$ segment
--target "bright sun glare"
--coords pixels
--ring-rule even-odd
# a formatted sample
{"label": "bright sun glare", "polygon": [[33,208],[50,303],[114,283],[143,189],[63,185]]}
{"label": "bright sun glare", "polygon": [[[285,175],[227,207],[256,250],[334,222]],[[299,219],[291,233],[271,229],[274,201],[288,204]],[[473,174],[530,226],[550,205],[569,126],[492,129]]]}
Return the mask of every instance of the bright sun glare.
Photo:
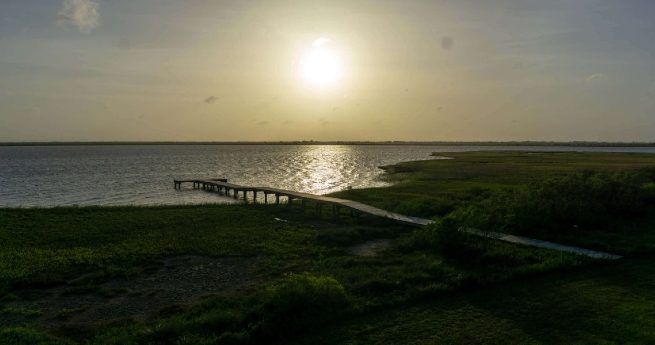
{"label": "bright sun glare", "polygon": [[329,39],[321,37],[315,40],[310,48],[300,57],[299,64],[299,73],[301,78],[306,82],[315,87],[325,87],[334,85],[343,77],[343,61],[338,51],[334,48],[332,43]]}

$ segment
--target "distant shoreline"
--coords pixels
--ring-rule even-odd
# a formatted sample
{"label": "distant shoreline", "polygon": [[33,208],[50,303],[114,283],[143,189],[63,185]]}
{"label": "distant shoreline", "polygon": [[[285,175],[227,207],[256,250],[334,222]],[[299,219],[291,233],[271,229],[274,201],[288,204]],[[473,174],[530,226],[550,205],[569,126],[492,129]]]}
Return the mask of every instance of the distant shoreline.
{"label": "distant shoreline", "polygon": [[599,142],[577,141],[560,142],[540,141],[230,141],[226,142],[214,141],[102,141],[63,142],[0,142],[0,146],[96,146],[119,145],[412,145],[435,146],[540,146],[544,147],[553,146],[584,147],[655,147],[655,142]]}

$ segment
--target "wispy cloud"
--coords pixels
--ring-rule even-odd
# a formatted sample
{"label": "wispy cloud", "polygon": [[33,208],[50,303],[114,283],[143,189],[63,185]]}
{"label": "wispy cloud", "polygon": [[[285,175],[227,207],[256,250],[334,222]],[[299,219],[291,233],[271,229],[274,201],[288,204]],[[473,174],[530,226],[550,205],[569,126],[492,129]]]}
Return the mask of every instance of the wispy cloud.
{"label": "wispy cloud", "polygon": [[81,32],[88,33],[99,25],[99,5],[96,1],[90,0],[64,0],[58,14],[58,23],[61,24],[76,26]]}
{"label": "wispy cloud", "polygon": [[602,82],[606,80],[607,78],[607,76],[605,74],[601,73],[597,73],[591,75],[586,78],[586,82],[592,84]]}
{"label": "wispy cloud", "polygon": [[130,40],[125,38],[121,38],[118,42],[117,45],[119,49],[124,50],[130,50],[132,45]]}
{"label": "wispy cloud", "polygon": [[454,47],[454,43],[455,43],[453,38],[448,36],[444,36],[441,40],[441,48],[445,50],[449,50]]}
{"label": "wispy cloud", "polygon": [[205,97],[204,102],[210,104],[215,102],[219,99],[218,98],[214,96],[210,96],[206,98]]}

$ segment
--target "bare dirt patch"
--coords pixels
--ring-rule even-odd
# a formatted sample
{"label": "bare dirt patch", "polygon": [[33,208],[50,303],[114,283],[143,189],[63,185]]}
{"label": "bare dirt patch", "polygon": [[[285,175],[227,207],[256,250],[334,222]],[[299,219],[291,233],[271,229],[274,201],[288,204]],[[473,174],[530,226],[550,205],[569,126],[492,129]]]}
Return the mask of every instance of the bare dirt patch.
{"label": "bare dirt patch", "polygon": [[351,247],[349,251],[352,255],[368,257],[372,257],[376,256],[381,252],[388,248],[390,244],[390,240],[386,239],[376,239],[378,240],[373,240],[365,242],[361,244]]}
{"label": "bare dirt patch", "polygon": [[153,265],[138,268],[137,274],[111,280],[91,286],[77,286],[69,284],[35,292],[37,297],[32,300],[19,300],[6,303],[4,307],[19,311],[30,311],[31,315],[26,317],[26,312],[14,314],[14,319],[3,317],[8,323],[23,323],[26,318],[47,328],[58,328],[63,326],[103,324],[122,319],[144,320],[166,307],[187,305],[207,296],[247,289],[262,280],[254,272],[256,258],[215,258],[189,255],[166,258]]}

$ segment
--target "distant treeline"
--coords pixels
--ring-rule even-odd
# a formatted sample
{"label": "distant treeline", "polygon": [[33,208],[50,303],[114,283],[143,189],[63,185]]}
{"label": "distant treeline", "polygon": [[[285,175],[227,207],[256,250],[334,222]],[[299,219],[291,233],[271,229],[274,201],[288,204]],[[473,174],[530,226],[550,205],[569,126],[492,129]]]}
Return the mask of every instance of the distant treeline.
{"label": "distant treeline", "polygon": [[307,141],[102,141],[60,142],[0,142],[0,146],[62,146],[85,145],[414,145],[445,146],[550,146],[593,147],[655,147],[655,142],[604,142],[582,141],[554,142],[556,141],[316,141],[311,140]]}

